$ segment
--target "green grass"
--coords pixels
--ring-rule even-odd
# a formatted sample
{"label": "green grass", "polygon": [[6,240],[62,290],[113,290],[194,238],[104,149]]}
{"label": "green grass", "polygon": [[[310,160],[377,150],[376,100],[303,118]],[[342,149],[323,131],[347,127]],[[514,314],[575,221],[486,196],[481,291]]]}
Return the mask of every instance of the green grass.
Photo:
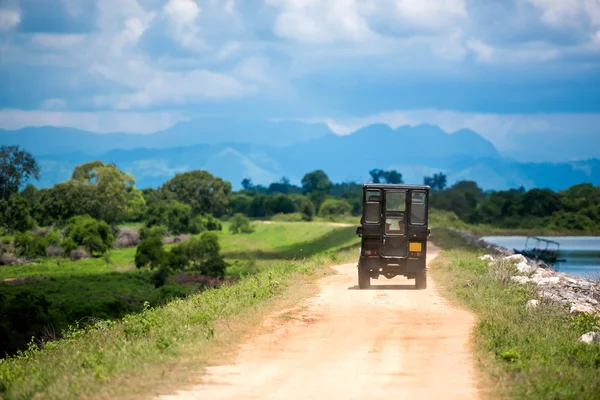
{"label": "green grass", "polygon": [[457,235],[441,230],[435,230],[433,240],[444,249],[435,268],[430,269],[434,278],[446,294],[474,312],[478,318],[475,334],[475,347],[483,369],[491,383],[491,397],[505,397],[519,399],[600,399],[600,346],[578,344],[577,339],[583,334],[592,330],[600,321],[591,316],[571,316],[563,306],[541,301],[539,308],[528,310],[525,306],[528,300],[536,298],[532,288],[515,284],[505,278],[512,272],[503,267],[491,268],[477,257],[484,252],[466,245]]}
{"label": "green grass", "polygon": [[[120,319],[126,314],[141,311],[145,301],[154,306],[164,304],[172,299],[185,297],[204,288],[201,284],[192,282],[177,284],[173,275],[168,284],[156,289],[151,280],[152,271],[147,269],[137,270],[134,264],[135,248],[112,250],[108,263],[104,258],[86,259],[74,262],[66,259],[49,259],[28,265],[0,267],[0,296],[2,302],[0,308],[11,320],[9,329],[3,329],[0,320],[0,353],[12,352],[26,345],[32,334],[43,340],[59,337],[62,330],[78,321],[84,324],[97,319]],[[344,227],[335,227],[324,224],[300,222],[263,224],[255,223],[256,231],[251,234],[232,235],[228,230],[228,223],[219,234],[222,251],[229,266],[226,275],[237,278],[267,270],[284,260],[308,258],[318,253],[334,251],[356,245],[358,239],[354,232]],[[43,297],[47,304],[33,307],[30,300],[19,302],[15,299],[28,293]],[[21,323],[23,313],[32,315]],[[22,325],[16,332],[14,325]]]}
{"label": "green grass", "polygon": [[227,325],[271,298],[280,294],[288,284],[296,284],[299,275],[311,275],[328,262],[337,261],[337,254],[319,255],[300,261],[282,261],[255,275],[246,277],[231,286],[208,290],[185,298],[173,301],[164,306],[155,308],[147,307],[140,313],[129,315],[117,322],[103,321],[85,329],[74,330],[62,340],[50,343],[40,350],[34,346],[14,357],[0,361],[0,397],[6,399],[27,399],[31,398],[60,399],[76,398],[96,395],[112,384],[116,385],[129,374],[139,374],[158,366],[169,369],[180,360],[210,348],[214,338],[226,330]]}

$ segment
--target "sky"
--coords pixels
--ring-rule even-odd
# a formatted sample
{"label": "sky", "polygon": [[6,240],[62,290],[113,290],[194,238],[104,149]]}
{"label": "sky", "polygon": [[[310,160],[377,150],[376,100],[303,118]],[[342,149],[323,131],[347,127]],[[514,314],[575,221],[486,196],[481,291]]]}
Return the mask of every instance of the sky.
{"label": "sky", "polygon": [[[0,128],[17,129],[27,126],[68,126],[98,132],[152,133],[188,119],[212,115],[294,119],[326,122],[337,134],[347,134],[368,123],[383,122],[394,126],[431,122],[450,132],[462,128],[474,129],[506,153],[524,143],[534,144],[546,139],[555,141],[560,153],[560,144],[575,141],[600,145],[600,0],[150,0],[0,0]],[[600,156],[594,146],[582,145],[568,157]]]}

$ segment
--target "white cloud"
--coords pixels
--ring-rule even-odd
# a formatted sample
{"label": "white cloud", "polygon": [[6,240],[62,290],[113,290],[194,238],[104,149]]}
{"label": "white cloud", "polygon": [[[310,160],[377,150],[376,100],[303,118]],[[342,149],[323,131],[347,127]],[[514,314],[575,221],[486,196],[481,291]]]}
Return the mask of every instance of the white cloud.
{"label": "white cloud", "polygon": [[478,61],[485,62],[489,62],[493,60],[494,53],[493,48],[487,45],[481,41],[476,39],[471,39],[466,42],[468,48],[474,52],[476,56]]}
{"label": "white cloud", "polygon": [[70,50],[74,47],[78,46],[85,42],[88,37],[88,34],[57,34],[39,33],[33,35],[31,39],[32,43],[36,45],[47,49],[59,51]]}
{"label": "white cloud", "polygon": [[274,31],[278,36],[302,43],[313,44],[329,44],[339,42],[361,42],[372,39],[376,36],[369,28],[365,20],[360,14],[356,0],[267,0],[267,3],[280,8],[281,12],[277,17],[275,22]]}
{"label": "white cloud", "polygon": [[57,98],[51,98],[44,100],[40,105],[42,109],[49,110],[63,110],[67,108],[67,104],[65,100]]}
{"label": "white cloud", "polygon": [[178,122],[189,119],[179,113],[163,112],[134,113],[130,112],[76,112],[36,110],[0,109],[0,128],[10,130],[20,129],[26,127],[40,127],[44,126],[69,127],[100,133],[122,132],[131,133],[151,133],[169,128]]}
{"label": "white cloud", "polygon": [[582,11],[582,0],[525,0],[535,6],[540,11],[542,21],[550,26],[557,27],[563,27],[576,26],[580,21],[580,14]]}
{"label": "white cloud", "polygon": [[235,0],[225,0],[224,6],[224,10],[228,13],[230,14],[234,12],[235,8]]}
{"label": "white cloud", "polygon": [[167,18],[171,24],[171,37],[183,47],[191,50],[200,51],[204,50],[206,46],[198,35],[200,30],[196,23],[197,19],[200,14],[201,10],[198,6],[195,0],[169,0],[167,4],[163,8]]}
{"label": "white cloud", "polygon": [[0,31],[9,31],[19,24],[21,20],[21,16],[19,10],[5,9],[0,9]]}
{"label": "white cloud", "polygon": [[125,23],[125,26],[122,31],[113,38],[112,46],[112,50],[113,54],[117,55],[121,55],[124,47],[135,45],[144,32],[146,28],[142,22],[142,21],[137,18],[128,18]]}
{"label": "white cloud", "polygon": [[165,71],[153,68],[139,61],[131,61],[124,70],[121,65],[99,65],[95,68],[95,72],[108,79],[127,86],[133,89],[132,93],[94,97],[94,105],[101,107],[109,107],[117,109],[134,109],[160,105],[182,105],[189,102],[233,98],[244,96],[250,94],[250,89],[231,76],[202,69],[180,72]]}
{"label": "white cloud", "polygon": [[463,18],[467,17],[466,5],[464,0],[447,0],[443,1],[435,0],[396,0],[395,5],[398,11],[403,18],[417,25],[430,26],[437,26],[444,25],[450,20],[457,18]]}

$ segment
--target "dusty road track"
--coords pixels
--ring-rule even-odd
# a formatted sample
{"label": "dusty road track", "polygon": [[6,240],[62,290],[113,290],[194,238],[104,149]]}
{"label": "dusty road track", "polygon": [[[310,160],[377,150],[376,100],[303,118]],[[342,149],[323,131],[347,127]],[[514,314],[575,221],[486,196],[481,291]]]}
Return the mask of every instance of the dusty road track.
{"label": "dusty road track", "polygon": [[[256,336],[242,346],[234,364],[209,368],[203,381],[197,386],[161,399],[365,399],[469,399],[478,397],[471,357],[467,346],[474,319],[469,313],[451,307],[438,293],[430,278],[428,290],[413,290],[414,282],[401,278],[373,280],[371,290],[356,290],[357,276],[355,263],[334,267],[339,274],[319,280],[320,292],[291,314],[294,318],[272,317],[270,321],[278,325],[267,333]],[[437,254],[437,249],[430,248],[430,260]]]}

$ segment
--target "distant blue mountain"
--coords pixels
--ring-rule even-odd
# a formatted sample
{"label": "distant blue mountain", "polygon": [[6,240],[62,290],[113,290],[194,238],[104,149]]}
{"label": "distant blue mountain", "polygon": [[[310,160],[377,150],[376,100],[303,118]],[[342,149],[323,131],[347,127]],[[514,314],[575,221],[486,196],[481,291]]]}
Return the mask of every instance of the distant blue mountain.
{"label": "distant blue mountain", "polygon": [[43,169],[40,187],[47,187],[69,178],[76,165],[95,159],[113,162],[136,178],[138,187],[157,187],[177,173],[198,169],[205,169],[231,182],[238,189],[243,178],[249,177],[257,184],[268,184],[284,176],[298,184],[305,173],[317,169],[322,169],[335,181],[351,181],[362,182],[369,179],[368,171],[375,168],[396,169],[404,175],[406,182],[421,183],[424,176],[439,172],[447,173],[450,183],[464,179],[475,180],[485,189],[505,189],[523,186],[527,188],[544,187],[560,190],[581,182],[590,182],[600,186],[600,161],[595,159],[565,163],[520,163],[502,156],[491,143],[473,131],[464,129],[450,134],[433,125],[403,126],[393,129],[386,125],[378,124],[365,127],[349,135],[339,136],[332,133],[326,125],[295,122],[276,122],[249,120],[202,119],[178,124],[168,130],[149,135],[117,134],[100,134],[63,128],[29,128],[11,132],[0,132],[0,144],[17,144],[36,155]]}

